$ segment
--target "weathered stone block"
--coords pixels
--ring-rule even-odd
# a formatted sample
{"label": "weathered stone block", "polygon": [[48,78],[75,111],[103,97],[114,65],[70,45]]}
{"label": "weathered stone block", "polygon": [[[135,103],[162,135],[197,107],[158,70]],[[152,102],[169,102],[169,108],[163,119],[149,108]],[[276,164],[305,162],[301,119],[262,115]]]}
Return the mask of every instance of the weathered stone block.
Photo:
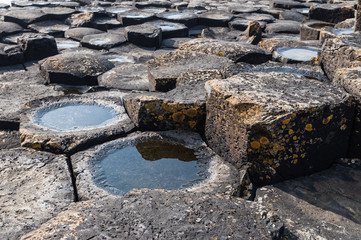
{"label": "weathered stone block", "polygon": [[160,131],[177,129],[197,131],[198,132],[203,133],[204,129],[206,109],[205,102],[205,92],[203,83],[198,85],[183,86],[166,93],[156,93],[144,94],[128,95],[124,97],[125,106],[130,117],[136,126],[141,130],[151,130]]}
{"label": "weathered stone block", "polygon": [[336,23],[343,21],[349,18],[354,18],[355,12],[353,5],[349,5],[329,4],[321,4],[317,5],[313,5],[310,7],[309,14],[309,18],[312,19],[319,20],[327,22]]}
{"label": "weathered stone block", "polygon": [[23,235],[41,226],[40,225],[56,215],[67,206],[72,203],[74,198],[70,172],[68,170],[67,161],[65,156],[33,151],[22,148],[7,150],[0,150],[0,202],[0,239],[18,239]]}
{"label": "weathered stone block", "polygon": [[259,64],[267,61],[271,59],[271,57],[269,54],[259,47],[251,44],[239,42],[232,42],[220,40],[206,38],[204,39],[194,39],[187,42],[179,45],[180,50],[188,51],[192,51],[204,53],[214,55],[226,57],[236,62],[245,62],[255,64]]}
{"label": "weathered stone block", "polygon": [[352,125],[353,110],[350,96],[340,88],[300,76],[286,74],[253,72],[255,73],[243,73],[224,80],[213,80],[206,83],[207,101],[206,137],[210,146],[220,155],[237,166],[250,165],[249,172],[254,183],[261,185],[301,176],[328,168],[338,158],[345,157],[347,153],[348,138]]}
{"label": "weathered stone block", "polygon": [[23,51],[25,59],[28,61],[31,60],[36,60],[45,58],[54,55],[58,54],[58,51],[55,39],[51,36],[45,34],[41,34],[27,33],[29,34],[24,34],[20,37],[18,38],[17,43],[21,50]]}
{"label": "weathered stone block", "polygon": [[222,70],[226,67],[230,66],[233,64],[230,60],[218,56],[214,56],[196,52],[188,51],[182,51],[176,50],[160,56],[149,61],[148,62],[148,71],[149,87],[150,91],[168,91],[172,89],[176,86],[176,80],[182,73],[189,72],[193,72],[201,69],[204,70]]}

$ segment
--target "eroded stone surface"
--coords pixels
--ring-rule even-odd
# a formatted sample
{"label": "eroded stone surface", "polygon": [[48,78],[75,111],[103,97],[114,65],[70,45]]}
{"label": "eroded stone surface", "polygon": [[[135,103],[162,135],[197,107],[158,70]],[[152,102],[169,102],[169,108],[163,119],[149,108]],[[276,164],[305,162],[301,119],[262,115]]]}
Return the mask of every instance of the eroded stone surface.
{"label": "eroded stone surface", "polygon": [[227,237],[235,239],[265,239],[278,238],[282,232],[282,223],[274,212],[254,203],[242,200],[231,200],[219,195],[207,195],[196,193],[186,193],[181,191],[145,190],[134,190],[121,198],[82,202],[74,204],[65,211],[49,221],[38,230],[32,232],[22,238],[23,239],[49,238],[58,239],[62,236],[71,237],[81,236],[87,238],[102,236],[109,238],[147,238],[167,239],[178,238],[183,239],[222,238]]}
{"label": "eroded stone surface", "polygon": [[249,172],[253,181],[257,184],[262,185],[312,173],[329,167],[335,159],[347,156],[348,136],[351,130],[353,113],[350,98],[343,90],[321,82],[294,75],[275,73],[252,72],[240,74],[225,80],[214,80],[207,82],[207,105],[206,136],[208,143],[218,154],[239,167],[243,165],[250,165]]}
{"label": "eroded stone surface", "polygon": [[18,239],[23,235],[39,227],[40,225],[56,215],[73,201],[73,192],[70,175],[65,157],[61,155],[56,155],[29,150],[22,148],[7,150],[0,150],[0,169],[1,173],[0,178],[0,215],[1,219],[0,226],[0,237],[3,239]]}

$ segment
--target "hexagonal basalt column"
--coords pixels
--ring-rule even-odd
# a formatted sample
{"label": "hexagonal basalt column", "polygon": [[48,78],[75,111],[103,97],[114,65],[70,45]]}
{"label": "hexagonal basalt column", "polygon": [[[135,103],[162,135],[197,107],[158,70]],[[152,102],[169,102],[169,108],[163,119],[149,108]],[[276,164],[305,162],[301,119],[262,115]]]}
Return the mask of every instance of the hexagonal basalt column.
{"label": "hexagonal basalt column", "polygon": [[212,80],[206,83],[207,100],[206,137],[210,146],[220,155],[237,166],[250,165],[248,170],[254,182],[259,185],[267,184],[308,174],[328,168],[337,158],[345,157],[347,153],[348,137],[351,129],[353,113],[350,96],[340,88],[300,76],[288,74],[256,72],[252,73],[243,73],[224,80]]}
{"label": "hexagonal basalt column", "polygon": [[21,117],[20,131],[21,135],[21,146],[58,153],[73,153],[97,143],[100,143],[113,138],[124,135],[132,130],[134,126],[126,113],[121,101],[121,96],[118,98],[103,96],[74,96],[64,97],[51,97],[33,101],[27,104],[27,109]]}

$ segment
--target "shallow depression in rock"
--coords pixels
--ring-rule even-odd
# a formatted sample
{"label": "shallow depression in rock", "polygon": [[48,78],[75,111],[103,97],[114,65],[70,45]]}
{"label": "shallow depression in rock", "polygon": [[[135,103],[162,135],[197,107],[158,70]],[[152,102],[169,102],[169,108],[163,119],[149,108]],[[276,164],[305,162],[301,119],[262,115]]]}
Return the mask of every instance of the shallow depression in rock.
{"label": "shallow depression in rock", "polygon": [[41,110],[36,114],[35,118],[35,122],[40,125],[54,130],[61,131],[81,130],[82,129],[103,126],[110,122],[116,118],[116,114],[114,110],[110,108],[98,105],[84,104],[73,104],[69,105],[53,107]]}
{"label": "shallow depression in rock", "polygon": [[135,146],[129,146],[118,150],[108,155],[100,161],[99,166],[104,179],[101,183],[106,185],[108,189],[113,188],[119,190],[122,194],[127,192],[134,188],[146,188],[165,189],[169,190],[187,188],[203,180],[201,167],[198,162],[194,151],[181,145],[171,143],[157,140],[158,141],[147,141],[139,143]]}
{"label": "shallow depression in rock", "polygon": [[297,61],[308,61],[312,59],[310,58],[316,58],[318,55],[320,50],[311,48],[303,47],[297,47],[293,48],[289,47],[285,47],[285,48],[278,49],[277,52],[285,58]]}

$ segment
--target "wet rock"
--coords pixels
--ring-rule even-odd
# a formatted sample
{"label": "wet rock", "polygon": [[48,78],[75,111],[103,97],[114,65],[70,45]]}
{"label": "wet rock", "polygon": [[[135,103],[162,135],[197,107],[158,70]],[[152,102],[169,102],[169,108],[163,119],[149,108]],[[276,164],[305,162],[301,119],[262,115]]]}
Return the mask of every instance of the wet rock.
{"label": "wet rock", "polygon": [[171,38],[167,39],[163,39],[161,48],[167,48],[178,49],[179,45],[185,42],[189,41],[189,39],[187,38]]}
{"label": "wet rock", "polygon": [[179,75],[185,72],[192,72],[200,69],[207,70],[215,69],[213,70],[221,70],[228,66],[232,65],[232,62],[228,59],[216,56],[208,55],[201,53],[176,50],[148,61],[148,68],[149,90],[152,91],[168,91],[172,89],[176,86],[176,80]]}
{"label": "wet rock", "polygon": [[27,33],[29,34],[24,34],[20,37],[19,37],[17,41],[18,45],[23,52],[24,54],[25,60],[29,61],[32,60],[36,60],[41,59],[58,54],[58,51],[55,39],[51,36],[45,34],[41,34]]}
{"label": "wet rock", "polygon": [[186,26],[190,28],[198,24],[198,17],[197,15],[193,13],[189,13],[185,12],[184,13],[176,12],[167,12],[158,14],[157,13],[157,17],[163,20],[173,22],[184,24]]}
{"label": "wet rock", "polygon": [[0,180],[0,210],[1,221],[0,236],[3,239],[18,239],[23,235],[41,226],[40,225],[56,215],[73,201],[73,192],[70,175],[65,157],[60,155],[56,155],[28,150],[21,148],[7,150],[0,150],[0,167],[1,173]]}
{"label": "wet rock", "polygon": [[0,129],[18,129],[19,127],[21,109],[25,106],[26,102],[33,100],[37,98],[49,96],[57,96],[62,94],[49,87],[45,86],[41,84],[27,83],[28,84],[13,82],[4,82],[0,84]]}
{"label": "wet rock", "polygon": [[[77,188],[80,200],[99,199],[110,196],[118,198],[128,192],[129,186],[122,186],[109,179],[111,174],[109,171],[105,170],[106,166],[102,164],[108,156],[116,154],[120,151],[128,151],[132,147],[134,151],[130,154],[134,161],[139,161],[141,157],[146,166],[149,160],[155,164],[143,177],[138,169],[133,169],[133,174],[139,178],[128,184],[137,188],[165,188],[169,190],[177,188],[191,192],[199,192],[211,194],[228,193],[233,186],[239,185],[239,172],[229,164],[225,163],[222,159],[209,149],[199,135],[193,132],[183,131],[165,131],[163,132],[137,132],[126,137],[115,140],[95,147],[85,151],[74,154],[71,159],[77,179]],[[183,187],[174,182],[179,175],[176,173],[171,174],[165,173],[157,179],[148,180],[153,177],[153,175],[159,165],[164,159],[173,159],[173,164],[177,164],[177,159],[191,163],[197,161],[192,167],[196,167],[199,172],[196,174],[198,179],[182,179]],[[129,182],[126,171],[122,172],[117,171],[117,175],[121,175],[122,181]],[[167,175],[172,184],[160,182]],[[121,159],[118,154],[117,161],[124,161],[127,159]],[[166,164],[159,166],[164,169],[168,168]],[[184,171],[188,170],[181,165],[178,165]],[[120,166],[115,163],[113,168],[116,169]],[[128,164],[124,162],[123,169],[125,169]],[[106,176],[104,171],[110,175]],[[187,177],[192,178],[192,174]],[[169,173],[173,170],[168,169]]]}
{"label": "wet rock", "polygon": [[32,24],[31,24],[27,27],[37,32],[51,35],[55,37],[62,37],[64,36],[64,32],[69,29],[69,26],[64,24],[62,21],[51,20],[47,21],[39,22]]}
{"label": "wet rock", "polygon": [[5,44],[0,43],[0,66],[12,65],[19,64],[24,62],[24,56],[21,50],[18,46]]}
{"label": "wet rock", "polygon": [[320,38],[320,33],[322,29],[323,28],[328,27],[332,27],[335,25],[334,24],[321,21],[310,20],[303,23],[302,22],[300,33],[300,39],[303,40],[319,40]]}
{"label": "wet rock", "polygon": [[[60,236],[76,237],[80,235],[89,237],[102,235],[111,238],[125,237],[130,238],[147,238],[170,239],[176,237],[181,238],[196,239],[213,237],[220,238],[226,237],[237,239],[276,239],[282,236],[283,225],[276,214],[272,211],[250,201],[228,199],[220,195],[207,195],[196,193],[187,193],[180,191],[144,190],[134,190],[121,198],[114,199],[94,200],[73,204],[70,208],[49,221],[38,230],[34,231],[23,237],[23,239],[48,238],[60,239]],[[69,227],[76,226],[76,230]],[[73,219],[75,213],[77,218]],[[52,229],[51,232],[45,229]],[[104,228],[100,226],[109,226]]]}
{"label": "wet rock", "polygon": [[257,202],[269,208],[277,208],[281,219],[285,222],[285,236],[290,239],[354,239],[360,237],[360,213],[361,209],[360,202],[360,198],[357,192],[360,187],[359,182],[361,178],[360,170],[354,170],[350,168],[335,165],[331,169],[309,176],[261,188],[257,190]]}
{"label": "wet rock", "polygon": [[115,65],[105,59],[104,56],[99,56],[92,54],[85,54],[81,52],[75,53],[70,52],[61,54],[51,57],[47,58],[40,66],[41,72],[48,83],[57,83],[73,85],[97,85],[97,77],[107,71],[114,67]]}
{"label": "wet rock", "polygon": [[152,20],[155,19],[155,15],[153,13],[145,12],[137,10],[132,10],[122,13],[118,13],[117,18],[117,19],[123,26],[127,26],[132,25],[141,24]]}
{"label": "wet rock", "polygon": [[320,49],[307,46],[303,47],[276,47],[273,53],[273,58],[283,63],[300,63],[318,65],[320,64]]}
{"label": "wet rock", "polygon": [[354,120],[353,127],[350,137],[350,142],[348,154],[348,158],[356,158],[361,159],[361,90],[360,92],[361,86],[361,67],[354,68],[343,68],[336,71],[332,81],[333,84],[339,86],[343,87],[346,91],[354,96],[355,114]]}
{"label": "wet rock", "polygon": [[255,64],[259,64],[270,60],[270,56],[263,50],[257,46],[251,44],[236,42],[231,42],[219,40],[207,39],[194,39],[180,45],[179,49],[186,51],[192,51],[204,53],[214,55],[226,57],[236,62],[245,62]]}
{"label": "wet rock", "polygon": [[[126,113],[121,101],[122,94],[117,97],[108,97],[106,93],[100,96],[84,95],[81,96],[71,95],[64,97],[58,97],[46,98],[32,101],[27,104],[27,108],[21,116],[21,123],[20,127],[21,141],[21,146],[57,153],[73,153],[87,148],[91,146],[119,136],[125,135],[132,130],[134,126]],[[94,110],[79,109],[67,116],[64,108],[58,112],[58,116],[44,115],[54,110],[70,106],[93,106]],[[90,112],[93,112],[91,121],[87,122]],[[100,111],[104,112],[101,117],[96,111]]]}
{"label": "wet rock", "polygon": [[293,9],[296,8],[305,8],[306,6],[305,4],[297,1],[289,0],[271,0],[270,3],[270,7],[273,8]]}
{"label": "wet rock", "polygon": [[68,30],[66,30],[64,34],[65,38],[68,38],[73,39],[79,41],[81,41],[82,40],[84,36],[96,34],[100,34],[105,32],[102,31],[94,28],[82,27],[78,27],[80,28],[72,28]]}
{"label": "wet rock", "polygon": [[67,51],[73,51],[75,49],[80,50],[78,49],[82,46],[81,45],[78,41],[74,41],[69,39],[61,38],[57,38],[56,41],[57,47],[59,52],[62,53],[66,52]]}
{"label": "wet rock", "polygon": [[162,32],[161,28],[159,28],[149,23],[144,23],[144,24],[132,26],[129,26],[125,28],[125,36],[128,41],[129,42],[140,46],[149,47],[159,47],[161,46],[162,38]]}
{"label": "wet rock", "polygon": [[332,38],[337,38],[338,36],[349,35],[353,34],[354,33],[354,29],[353,27],[347,28],[339,28],[325,27],[327,28],[323,28],[320,32],[320,39],[319,39],[322,44],[325,40],[325,39]]}
{"label": "wet rock", "polygon": [[108,88],[113,88],[127,90],[134,90],[147,91],[149,88],[147,64],[123,64],[110,70],[105,73],[98,78],[99,86],[104,86]]}
{"label": "wet rock", "polygon": [[99,34],[93,34],[84,36],[82,40],[81,41],[82,46],[85,47],[93,49],[109,49],[120,45],[126,42],[126,38],[122,35],[109,33],[101,33]]}
{"label": "wet rock", "polygon": [[19,25],[15,23],[9,22],[0,22],[0,38],[2,38],[6,36],[22,32],[25,29]]}
{"label": "wet rock", "polygon": [[20,147],[20,136],[19,131],[3,130],[4,131],[0,131],[0,149],[7,149],[16,148]]}
{"label": "wet rock", "polygon": [[48,19],[48,17],[46,13],[39,9],[19,9],[17,10],[12,10],[7,12],[4,16],[4,21],[7,22],[12,22],[16,23],[25,28],[31,23],[43,21]]}
{"label": "wet rock", "polygon": [[296,21],[284,20],[280,20],[274,23],[267,24],[265,31],[266,32],[270,34],[279,33],[283,33],[296,34],[300,33],[300,23]]}
{"label": "wet rock", "polygon": [[352,5],[344,5],[326,4],[322,4],[320,5],[313,5],[310,7],[309,14],[309,18],[311,19],[323,21],[325,22],[336,23],[343,21],[349,18],[354,18],[355,13],[354,9]]}
{"label": "wet rock", "polygon": [[283,46],[292,47],[300,47],[309,46],[317,48],[321,46],[319,42],[320,41],[300,41],[296,38],[297,39],[289,38],[288,36],[284,38],[282,36],[276,37],[267,38],[263,38],[263,40],[257,45],[269,52],[273,52],[277,47],[285,47]]}
{"label": "wet rock", "polygon": [[164,21],[157,20],[159,21],[152,21],[151,24],[155,24],[153,25],[157,28],[161,28],[162,32],[162,39],[170,38],[183,37],[188,37],[189,33],[188,28],[183,24],[170,22]]}
{"label": "wet rock", "polygon": [[204,25],[212,27],[228,27],[228,23],[234,18],[233,14],[218,12],[205,12],[207,13],[200,14],[198,17],[198,24],[200,25]]}
{"label": "wet rock", "polygon": [[187,85],[179,87],[167,93],[148,93],[125,96],[124,100],[127,111],[134,123],[140,130],[155,131],[173,130],[175,129],[196,131],[202,133],[204,132],[205,114],[206,114],[205,103],[205,95],[204,84],[198,84],[196,85]]}
{"label": "wet rock", "polygon": [[225,80],[214,80],[207,82],[207,105],[206,136],[209,146],[218,154],[238,167],[245,165],[251,166],[248,171],[253,182],[258,185],[263,185],[305,175],[328,168],[338,158],[345,157],[347,153],[348,138],[351,128],[353,113],[350,96],[346,94],[343,90],[321,82],[290,74],[253,72],[251,73],[242,73]]}

